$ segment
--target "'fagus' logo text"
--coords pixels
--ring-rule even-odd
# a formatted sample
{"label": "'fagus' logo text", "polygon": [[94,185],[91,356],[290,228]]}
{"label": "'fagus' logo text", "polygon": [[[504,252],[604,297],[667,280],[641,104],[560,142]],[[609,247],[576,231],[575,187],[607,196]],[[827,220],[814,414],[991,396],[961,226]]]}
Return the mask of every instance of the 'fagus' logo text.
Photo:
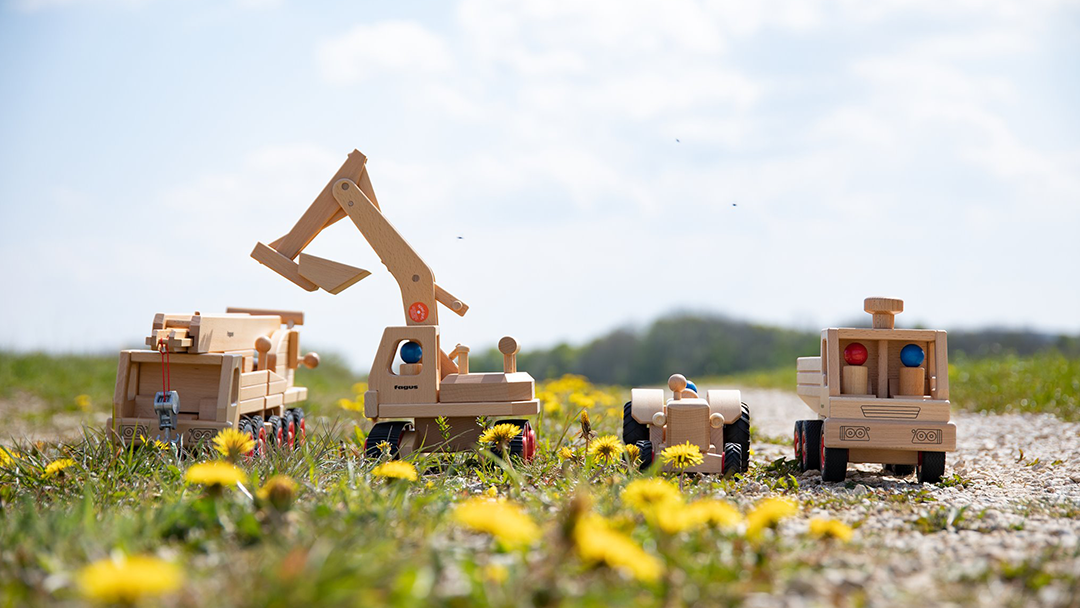
{"label": "'fagus' logo text", "polygon": [[418,385],[395,385],[394,388],[396,390],[414,390],[419,388]]}

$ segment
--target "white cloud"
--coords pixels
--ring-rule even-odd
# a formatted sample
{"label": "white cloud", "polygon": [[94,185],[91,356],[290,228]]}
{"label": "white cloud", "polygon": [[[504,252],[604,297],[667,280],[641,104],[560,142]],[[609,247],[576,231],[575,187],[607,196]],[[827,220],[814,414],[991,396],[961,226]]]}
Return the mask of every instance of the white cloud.
{"label": "white cloud", "polygon": [[418,23],[407,21],[385,21],[372,25],[357,25],[343,36],[321,43],[317,53],[320,72],[326,80],[333,83],[352,84],[379,76],[392,77],[401,73],[439,74],[451,68],[449,52],[441,38]]}

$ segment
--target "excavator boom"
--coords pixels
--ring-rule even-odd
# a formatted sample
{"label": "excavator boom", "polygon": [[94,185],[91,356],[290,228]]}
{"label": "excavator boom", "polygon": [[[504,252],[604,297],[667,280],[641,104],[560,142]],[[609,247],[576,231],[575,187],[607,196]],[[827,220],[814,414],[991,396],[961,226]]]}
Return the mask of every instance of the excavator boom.
{"label": "excavator boom", "polygon": [[366,156],[354,150],[332,179],[287,234],[269,245],[258,243],[252,253],[252,257],[304,289],[314,291],[321,288],[335,295],[369,275],[366,270],[307,254],[302,252],[321,231],[344,217],[350,218],[398,283],[407,325],[438,325],[436,302],[440,302],[459,315],[464,315],[469,307],[436,284],[432,271],[382,213],[366,169]]}

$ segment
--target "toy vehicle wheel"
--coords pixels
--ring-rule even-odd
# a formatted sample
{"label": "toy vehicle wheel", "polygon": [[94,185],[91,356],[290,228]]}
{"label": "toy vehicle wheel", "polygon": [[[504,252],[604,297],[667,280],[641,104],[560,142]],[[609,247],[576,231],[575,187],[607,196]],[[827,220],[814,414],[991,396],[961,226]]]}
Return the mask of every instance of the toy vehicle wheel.
{"label": "toy vehicle wheel", "polygon": [[305,411],[301,408],[293,408],[292,411],[294,423],[294,444],[298,446],[303,443],[306,438]]}
{"label": "toy vehicle wheel", "polygon": [[741,403],[741,413],[740,418],[731,424],[724,426],[723,440],[725,445],[725,452],[728,443],[738,443],[741,448],[741,460],[739,466],[740,472],[746,472],[749,466],[750,446],[750,413],[749,406],[745,403]]}
{"label": "toy vehicle wheel", "polygon": [[295,414],[292,410],[288,410],[283,420],[283,445],[292,450],[295,446],[295,431],[296,427]]}
{"label": "toy vehicle wheel", "polygon": [[[823,440],[823,421],[819,420],[803,420],[803,446],[802,450],[803,458],[803,470],[813,470],[822,468],[824,459],[821,448]],[[846,464],[847,453],[845,449],[845,468]]]}
{"label": "toy vehicle wheel", "polygon": [[[505,419],[503,420],[498,420],[496,424],[513,424],[521,429],[518,434],[511,441],[508,447],[509,455],[513,457],[518,457],[527,462],[532,460],[535,454],[536,448],[536,437],[535,432],[528,421],[523,419]],[[498,448],[494,448],[493,452],[501,457]]]}
{"label": "toy vehicle wheel", "polygon": [[916,469],[917,474],[917,478],[920,483],[938,483],[944,474],[946,457],[944,452],[919,452],[918,457],[919,463]]}
{"label": "toy vehicle wheel", "polygon": [[623,429],[623,440],[624,444],[628,444],[637,445],[639,441],[649,440],[649,430],[647,425],[639,422],[632,417],[632,402],[627,402],[624,406]]}
{"label": "toy vehicle wheel", "polygon": [[269,438],[269,443],[278,447],[282,447],[282,420],[280,416],[272,415],[268,420],[270,425]]}
{"label": "toy vehicle wheel", "polygon": [[[846,473],[848,461],[848,449],[844,448],[831,448],[825,447],[823,425],[821,425],[822,431],[817,435],[819,442],[822,480],[828,482],[842,482],[846,477]],[[821,421],[807,421],[808,423],[817,422],[820,424]],[[806,428],[809,432],[809,423]]]}
{"label": "toy vehicle wheel", "polygon": [[258,452],[258,438],[257,431],[252,419],[248,418],[243,418],[240,422],[238,430],[248,436],[255,443],[252,448],[247,454],[247,456],[252,457],[256,456]]}
{"label": "toy vehicle wheel", "polygon": [[380,446],[385,441],[389,446],[389,457],[395,459],[399,456],[401,436],[403,432],[411,427],[411,421],[390,421],[375,424],[372,428],[365,441],[365,458],[378,459],[384,455]]}
{"label": "toy vehicle wheel", "polygon": [[898,477],[905,477],[911,474],[915,471],[915,465],[906,465],[886,464],[884,467],[885,472]]}
{"label": "toy vehicle wheel", "polygon": [[639,470],[645,470],[652,465],[654,458],[653,445],[650,440],[646,439],[637,441],[634,445],[638,447],[640,452],[639,459]]}
{"label": "toy vehicle wheel", "polygon": [[795,459],[802,471],[806,471],[803,455],[803,445],[804,421],[800,420],[795,422],[794,426],[793,441],[794,453]]}
{"label": "toy vehicle wheel", "polygon": [[726,443],[724,447],[722,470],[724,475],[729,475],[735,473],[743,472],[742,466],[744,461],[742,451],[742,445],[738,443],[733,442],[731,443]]}

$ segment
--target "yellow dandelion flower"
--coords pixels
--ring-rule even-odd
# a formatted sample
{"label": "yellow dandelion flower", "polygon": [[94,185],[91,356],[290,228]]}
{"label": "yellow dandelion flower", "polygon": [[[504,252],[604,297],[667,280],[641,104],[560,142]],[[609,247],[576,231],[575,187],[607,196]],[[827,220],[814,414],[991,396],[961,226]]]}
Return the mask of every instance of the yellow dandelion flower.
{"label": "yellow dandelion flower", "polygon": [[509,571],[505,566],[498,564],[489,564],[483,570],[485,579],[492,582],[500,585],[506,582],[509,576]]}
{"label": "yellow dandelion flower", "polygon": [[579,436],[587,440],[592,436],[592,428],[589,416],[587,411],[581,411],[579,422],[581,429]]}
{"label": "yellow dandelion flower", "polygon": [[624,450],[628,463],[632,466],[636,466],[640,461],[640,449],[637,445],[631,444],[624,445]]}
{"label": "yellow dandelion flower", "polygon": [[353,384],[351,388],[354,395],[363,396],[368,389],[368,383],[364,382],[360,382]]}
{"label": "yellow dandelion flower", "polygon": [[503,446],[507,445],[521,432],[521,428],[513,424],[505,423],[497,424],[483,431],[480,436],[478,441],[482,444],[494,444],[499,446]]}
{"label": "yellow dandelion flower", "polygon": [[178,590],[183,583],[183,572],[179,567],[163,560],[149,556],[122,556],[116,559],[105,559],[87,565],[78,573],[76,580],[81,593],[85,598],[96,602],[132,605],[144,599],[154,598]]}
{"label": "yellow dandelion flower", "polygon": [[736,507],[727,502],[713,499],[704,499],[693,502],[687,506],[694,513],[694,517],[702,522],[711,526],[725,528],[732,528],[738,525],[742,519],[741,514]]}
{"label": "yellow dandelion flower", "polygon": [[372,476],[388,479],[400,479],[410,481],[418,481],[418,475],[415,466],[408,462],[395,460],[386,462],[378,465],[372,471]]}
{"label": "yellow dandelion flower", "polygon": [[569,446],[564,446],[559,450],[558,455],[561,460],[572,460],[576,457],[573,451]]}
{"label": "yellow dandelion flower", "polygon": [[222,429],[214,438],[213,443],[214,449],[231,462],[235,462],[252,451],[255,447],[256,443],[254,439],[248,434],[232,428]]}
{"label": "yellow dandelion flower", "polygon": [[60,473],[69,467],[75,465],[75,461],[69,458],[62,458],[48,464],[45,469],[43,477],[48,478],[52,477]]}
{"label": "yellow dandelion flower", "polygon": [[612,529],[608,522],[598,515],[589,513],[577,521],[573,533],[574,544],[580,557],[584,562],[592,564],[602,564],[627,574],[638,580],[650,582],[657,581],[665,569],[659,559],[647,553],[627,536]]}
{"label": "yellow dandelion flower", "polygon": [[674,534],[689,529],[700,526],[703,522],[698,511],[692,509],[680,502],[672,502],[646,514],[648,520],[654,524],[665,533]]}
{"label": "yellow dandelion flower", "polygon": [[797,507],[794,502],[787,499],[777,498],[766,498],[758,503],[754,510],[746,516],[746,533],[748,538],[756,539],[761,537],[765,529],[775,528],[779,521],[797,513]]}
{"label": "yellow dandelion flower", "polygon": [[192,465],[185,473],[184,478],[187,483],[196,484],[211,487],[233,486],[242,483],[247,479],[244,472],[232,464],[222,461],[212,461]]}
{"label": "yellow dandelion flower", "polygon": [[435,484],[434,482],[429,480],[424,485],[425,489],[430,490],[435,488]]}
{"label": "yellow dandelion flower", "polygon": [[649,513],[659,508],[672,504],[681,504],[683,499],[678,487],[664,479],[658,478],[637,479],[626,486],[621,495],[622,501],[641,513]]}
{"label": "yellow dandelion flower", "polygon": [[85,411],[89,411],[92,404],[90,396],[85,394],[81,394],[75,397],[75,404],[80,410]]}
{"label": "yellow dandelion flower", "polygon": [[814,518],[809,521],[809,531],[812,536],[819,538],[834,538],[842,542],[846,542],[850,541],[853,535],[853,531],[851,527],[838,520]]}
{"label": "yellow dandelion flower", "polygon": [[[591,396],[580,393],[574,393],[569,396],[568,402],[577,408],[588,409],[593,407],[596,405],[596,401]],[[588,419],[586,416],[586,422]]]}
{"label": "yellow dandelion flower", "polygon": [[687,442],[684,444],[675,445],[665,448],[661,453],[661,459],[664,465],[668,465],[680,471],[690,467],[699,465],[704,462],[704,458],[698,446]]}
{"label": "yellow dandelion flower", "polygon": [[362,411],[363,408],[359,401],[356,401],[345,398],[341,398],[337,401],[337,405],[342,409],[350,411]]}
{"label": "yellow dandelion flower", "polygon": [[496,487],[492,485],[485,490],[484,495],[489,498],[494,499],[498,498],[498,491]]}
{"label": "yellow dandelion flower", "polygon": [[14,463],[14,459],[19,456],[18,452],[12,452],[0,446],[0,466],[7,467],[11,467]]}
{"label": "yellow dandelion flower", "polygon": [[608,435],[595,439],[589,447],[589,454],[595,459],[602,464],[611,464],[618,460],[623,451],[623,445],[619,438],[614,435]]}
{"label": "yellow dandelion flower", "polygon": [[457,522],[474,530],[490,534],[508,547],[516,547],[528,545],[539,538],[540,530],[528,515],[518,506],[504,501],[493,501],[478,497],[474,497],[458,505],[453,511],[452,518]]}
{"label": "yellow dandelion flower", "polygon": [[298,487],[297,483],[290,477],[286,475],[275,475],[268,480],[257,492],[257,496],[260,500],[269,504],[279,511],[285,511],[290,507],[296,495]]}

